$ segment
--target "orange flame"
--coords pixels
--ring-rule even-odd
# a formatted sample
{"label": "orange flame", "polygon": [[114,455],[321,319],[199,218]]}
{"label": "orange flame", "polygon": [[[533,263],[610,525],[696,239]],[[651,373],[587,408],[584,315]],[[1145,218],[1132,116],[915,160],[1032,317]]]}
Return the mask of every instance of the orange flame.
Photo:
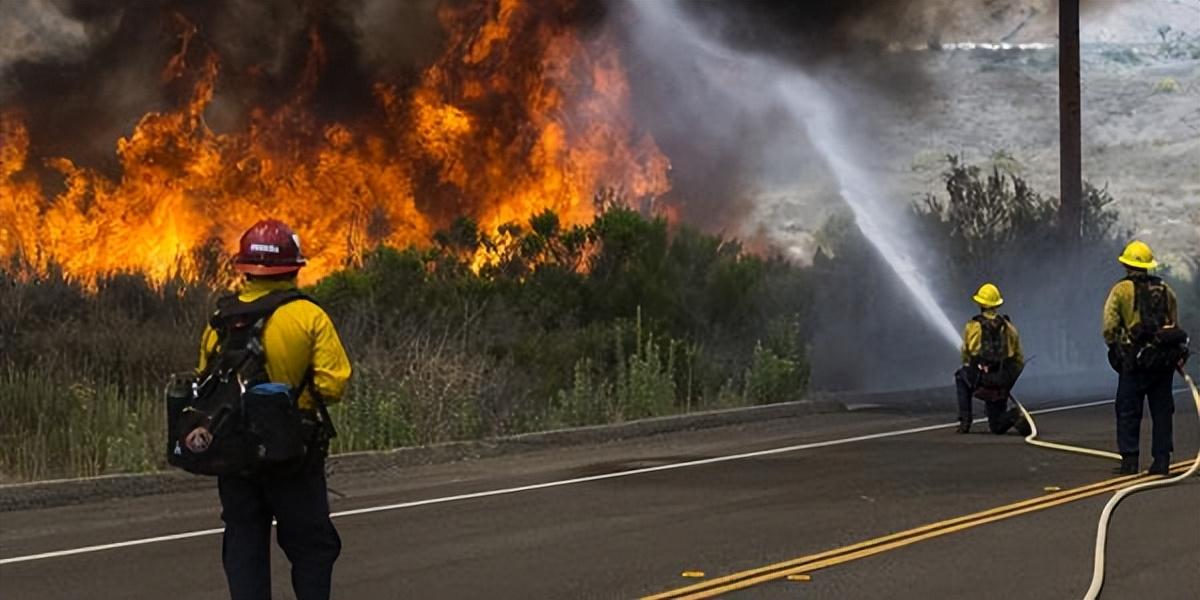
{"label": "orange flame", "polygon": [[[204,114],[220,84],[220,59],[211,49],[198,50],[194,26],[181,20],[180,49],[163,70],[164,81],[194,77],[189,99],[172,112],[146,114],[128,135],[115,143],[121,172],[114,178],[59,157],[42,161],[62,175],[65,190],[49,197],[31,171],[30,138],[17,108],[0,109],[0,257],[16,256],[38,271],[56,262],[69,274],[86,279],[112,271],[140,270],[159,280],[177,271],[195,272],[194,254],[215,240],[231,252],[242,230],[261,217],[271,216],[289,222],[301,235],[311,263],[301,274],[309,282],[355,260],[375,245],[427,244],[432,232],[460,215],[473,217],[488,231],[552,208],[567,226],[591,221],[596,209],[592,196],[601,185],[622,189],[633,198],[653,198],[669,190],[669,162],[648,135],[639,135],[629,113],[629,87],[615,46],[605,33],[583,41],[568,25],[539,17],[539,9],[522,0],[494,0],[440,12],[449,33],[446,51],[409,91],[381,82],[375,85],[376,111],[353,122],[319,123],[306,107],[327,60],[320,38],[312,31],[308,61],[290,101],[275,109],[254,109],[244,131],[216,133],[205,124]],[[195,66],[186,63],[193,53],[202,57]]]}

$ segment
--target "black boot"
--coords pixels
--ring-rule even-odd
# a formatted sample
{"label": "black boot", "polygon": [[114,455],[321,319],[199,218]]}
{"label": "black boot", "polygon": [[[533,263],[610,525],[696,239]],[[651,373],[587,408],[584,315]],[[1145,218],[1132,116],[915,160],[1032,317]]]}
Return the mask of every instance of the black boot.
{"label": "black boot", "polygon": [[1015,421],[1014,425],[1019,434],[1023,437],[1029,436],[1032,432],[1032,426],[1028,419],[1016,409],[1014,409],[1015,415]]}
{"label": "black boot", "polygon": [[970,432],[972,421],[971,417],[963,417],[959,419],[959,424],[957,429],[957,433],[962,434],[966,434]]}
{"label": "black boot", "polygon": [[1139,469],[1139,460],[1137,455],[1128,455],[1122,457],[1121,466],[1113,471],[1116,473],[1122,475],[1128,475],[1137,474]]}
{"label": "black boot", "polygon": [[1169,474],[1170,464],[1170,458],[1168,454],[1164,456],[1155,456],[1149,469],[1149,474],[1166,476]]}

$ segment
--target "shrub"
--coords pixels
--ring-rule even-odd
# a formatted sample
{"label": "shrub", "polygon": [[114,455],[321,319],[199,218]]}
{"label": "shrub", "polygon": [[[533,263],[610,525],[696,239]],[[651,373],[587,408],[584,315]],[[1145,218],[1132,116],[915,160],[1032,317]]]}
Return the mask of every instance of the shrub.
{"label": "shrub", "polygon": [[165,463],[164,444],[161,435],[152,435],[148,432],[160,433],[166,425],[163,404],[151,390],[144,388],[123,392],[115,384],[94,380],[65,368],[53,370],[21,370],[8,366],[0,368],[0,414],[0,479],[23,480],[150,470],[161,467]]}
{"label": "shrub", "polygon": [[[485,233],[470,219],[458,219],[426,248],[372,248],[307,290],[331,314],[356,370],[344,402],[331,407],[340,433],[332,448],[338,452],[469,439],[554,427],[643,418],[727,402],[745,403],[721,390],[745,390],[747,373],[767,373],[754,349],[757,339],[787,366],[788,387],[801,388],[807,376],[804,332],[811,295],[803,270],[783,260],[749,255],[738,242],[641,215],[613,200],[591,225],[564,227],[552,211]],[[158,389],[168,373],[194,368],[199,338],[217,295],[229,286],[228,258],[216,243],[197,250],[198,276],[151,283],[141,274],[119,273],[84,282],[68,277],[52,265],[40,273],[19,266],[0,270],[0,373],[4,373],[0,439],[22,443],[0,446],[0,472],[6,477],[31,478],[160,468],[163,427]],[[44,435],[50,415],[60,423],[77,424],[76,436]],[[755,391],[755,402],[770,401],[780,394]]]}
{"label": "shrub", "polygon": [[798,392],[803,390],[804,380],[800,367],[793,361],[779,356],[769,349],[760,344],[755,347],[751,366],[746,370],[744,399],[751,404],[765,404],[795,400]]}
{"label": "shrub", "polygon": [[618,414],[617,420],[629,420],[674,413],[675,385],[673,369],[675,344],[668,341],[665,351],[653,334],[643,332],[640,317],[634,328],[634,353],[625,358],[623,349],[621,328],[617,330],[616,341],[618,360],[615,383],[613,387],[614,404]]}
{"label": "shrub", "polygon": [[589,358],[582,358],[577,361],[573,372],[572,385],[558,393],[557,401],[547,421],[554,426],[576,427],[614,421],[617,411],[614,402],[614,393],[612,384],[597,372],[593,361]]}
{"label": "shrub", "polygon": [[1200,59],[1200,35],[1190,34],[1186,32],[1175,30],[1170,25],[1162,25],[1157,30],[1160,40],[1158,53],[1161,58],[1172,60],[1193,60]]}
{"label": "shrub", "polygon": [[1165,77],[1156,83],[1153,88],[1153,93],[1158,94],[1170,94],[1180,92],[1180,87],[1178,82],[1175,78],[1169,77]]}

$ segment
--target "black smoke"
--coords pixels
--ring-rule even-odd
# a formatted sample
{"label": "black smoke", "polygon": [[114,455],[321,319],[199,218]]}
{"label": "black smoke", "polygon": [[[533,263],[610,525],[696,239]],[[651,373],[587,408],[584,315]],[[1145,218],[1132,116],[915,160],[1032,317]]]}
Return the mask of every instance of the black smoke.
{"label": "black smoke", "polygon": [[[359,114],[373,105],[372,85],[381,78],[403,86],[437,55],[443,40],[433,0],[397,3],[378,0],[323,1],[319,0],[209,0],[202,2],[175,0],[7,0],[13,4],[0,31],[25,42],[0,45],[0,109],[17,111],[30,132],[32,157],[66,156],[81,164],[110,172],[117,167],[112,145],[119,136],[128,134],[143,114],[175,107],[191,93],[197,67],[210,52],[220,58],[220,78],[213,101],[204,115],[209,125],[220,132],[244,125],[251,107],[271,108],[297,95],[316,35],[320,39],[325,65],[305,101],[318,120],[340,120]],[[186,66],[179,77],[164,77],[164,68],[180,51],[191,30],[183,60]]]}

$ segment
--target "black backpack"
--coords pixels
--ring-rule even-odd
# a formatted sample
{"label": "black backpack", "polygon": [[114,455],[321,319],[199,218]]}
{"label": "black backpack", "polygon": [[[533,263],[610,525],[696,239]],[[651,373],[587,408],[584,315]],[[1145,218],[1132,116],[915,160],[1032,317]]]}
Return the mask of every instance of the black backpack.
{"label": "black backpack", "polygon": [[989,319],[981,314],[972,318],[981,326],[981,344],[979,353],[972,361],[972,365],[980,372],[977,387],[1002,392],[1002,398],[1007,399],[1007,393],[1015,384],[1023,369],[1007,356],[1009,352],[1006,330],[1010,321],[1007,315]]}
{"label": "black backpack", "polygon": [[[218,336],[216,351],[199,376],[174,376],[167,391],[167,463],[189,472],[205,475],[241,475],[298,465],[314,449],[323,450],[324,444],[336,434],[324,403],[313,393],[320,416],[319,420],[299,409],[296,402],[311,378],[311,371],[297,389],[269,381],[265,367],[265,357],[261,337],[267,321],[277,308],[293,301],[309,298],[296,289],[273,292],[253,302],[240,302],[234,294],[221,298],[209,324]],[[212,433],[212,443],[203,452],[192,452],[183,441],[186,436],[201,425]]]}
{"label": "black backpack", "polygon": [[1189,335],[1170,320],[1168,287],[1160,278],[1139,274],[1126,277],[1134,286],[1134,307],[1140,321],[1129,330],[1131,346],[1125,360],[1125,366],[1131,370],[1147,372],[1159,372],[1172,370],[1189,356]]}

